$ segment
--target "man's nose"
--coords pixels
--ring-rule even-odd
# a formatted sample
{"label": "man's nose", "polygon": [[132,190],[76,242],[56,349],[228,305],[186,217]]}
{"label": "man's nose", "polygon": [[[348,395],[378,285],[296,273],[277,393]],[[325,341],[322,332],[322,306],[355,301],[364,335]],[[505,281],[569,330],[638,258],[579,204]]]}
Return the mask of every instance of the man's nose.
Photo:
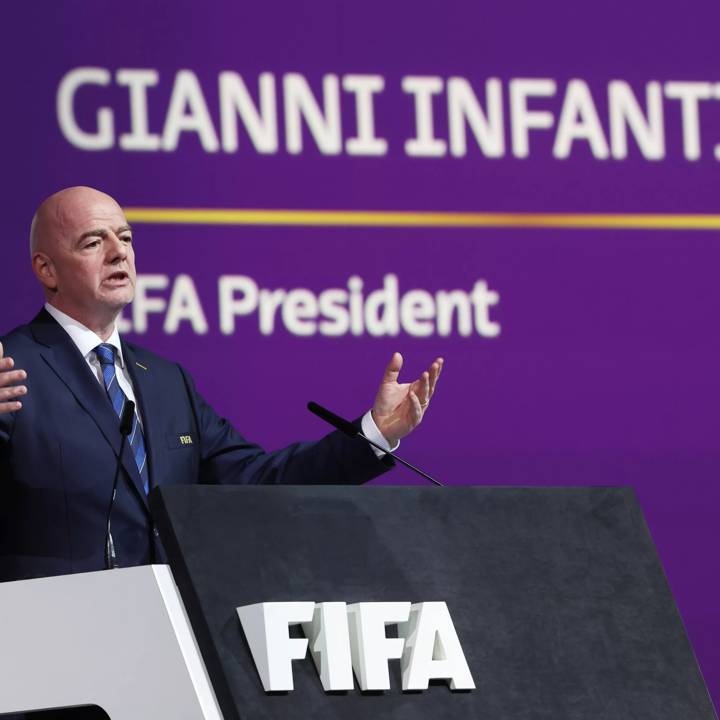
{"label": "man's nose", "polygon": [[106,248],[107,246],[107,252],[106,257],[109,263],[116,262],[124,260],[127,255],[127,245],[120,238],[113,234],[110,234],[107,239]]}

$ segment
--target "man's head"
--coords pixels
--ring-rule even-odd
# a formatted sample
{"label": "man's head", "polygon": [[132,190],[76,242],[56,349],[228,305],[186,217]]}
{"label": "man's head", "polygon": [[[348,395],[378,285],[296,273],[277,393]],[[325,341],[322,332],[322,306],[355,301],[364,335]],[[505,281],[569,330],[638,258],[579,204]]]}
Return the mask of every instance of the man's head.
{"label": "man's head", "polygon": [[43,286],[47,300],[56,307],[93,330],[112,326],[121,309],[133,299],[136,275],[131,230],[119,205],[108,195],[88,187],[72,187],[58,192],[46,199],[39,207],[33,219],[30,235],[30,245],[33,271]]}

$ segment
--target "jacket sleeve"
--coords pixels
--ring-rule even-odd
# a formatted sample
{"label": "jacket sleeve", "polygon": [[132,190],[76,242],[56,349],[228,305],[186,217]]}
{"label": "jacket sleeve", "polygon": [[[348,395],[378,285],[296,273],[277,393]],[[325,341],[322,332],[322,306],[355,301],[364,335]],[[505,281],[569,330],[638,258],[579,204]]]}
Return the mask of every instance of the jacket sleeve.
{"label": "jacket sleeve", "polygon": [[[0,413],[0,480],[8,475],[5,471],[5,466],[9,461],[10,445],[17,412]],[[3,343],[5,350],[5,355],[9,355],[6,336],[0,339]]]}
{"label": "jacket sleeve", "polygon": [[278,451],[268,452],[242,437],[227,420],[219,416],[197,392],[191,377],[184,369],[180,368],[192,408],[197,435],[200,440],[200,482],[215,484],[361,484],[387,471],[393,464],[379,460],[370,447],[360,439],[352,438],[336,431],[315,442],[298,442]]}
{"label": "jacket sleeve", "polygon": [[10,450],[10,444],[15,421],[16,413],[0,413],[0,469],[6,461]]}

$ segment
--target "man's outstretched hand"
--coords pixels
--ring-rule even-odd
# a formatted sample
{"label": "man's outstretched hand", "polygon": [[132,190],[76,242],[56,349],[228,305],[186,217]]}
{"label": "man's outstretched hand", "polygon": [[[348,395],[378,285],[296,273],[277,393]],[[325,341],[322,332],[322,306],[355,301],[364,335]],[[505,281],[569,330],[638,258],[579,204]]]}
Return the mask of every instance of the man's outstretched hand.
{"label": "man's outstretched hand", "polygon": [[26,378],[26,374],[24,370],[14,370],[14,362],[12,358],[3,356],[3,346],[0,342],[0,414],[18,411],[22,406],[18,399],[27,392],[27,388],[23,385],[17,385],[15,384],[21,382]]}
{"label": "man's outstretched hand", "polygon": [[443,358],[437,358],[425,372],[414,382],[401,384],[397,382],[403,362],[402,354],[395,351],[386,369],[372,409],[372,416],[377,427],[392,447],[402,438],[411,432],[421,421],[433,394],[444,363]]}

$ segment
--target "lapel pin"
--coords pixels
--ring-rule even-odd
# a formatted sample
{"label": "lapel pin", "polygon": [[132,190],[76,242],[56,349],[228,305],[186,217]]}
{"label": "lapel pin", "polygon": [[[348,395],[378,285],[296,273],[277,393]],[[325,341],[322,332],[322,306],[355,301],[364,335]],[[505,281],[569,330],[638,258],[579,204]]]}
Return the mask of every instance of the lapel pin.
{"label": "lapel pin", "polygon": [[148,370],[148,368],[140,363],[136,361],[136,365],[146,371]]}

